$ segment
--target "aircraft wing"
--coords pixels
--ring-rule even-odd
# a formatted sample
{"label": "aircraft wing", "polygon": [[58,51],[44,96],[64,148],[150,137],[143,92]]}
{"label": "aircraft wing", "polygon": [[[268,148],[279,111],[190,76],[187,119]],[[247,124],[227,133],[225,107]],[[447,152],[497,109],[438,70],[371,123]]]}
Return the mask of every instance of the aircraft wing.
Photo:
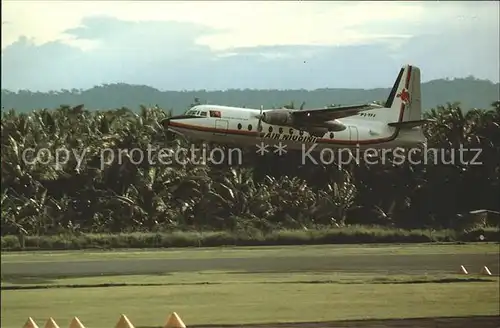
{"label": "aircraft wing", "polygon": [[297,110],[292,110],[291,113],[295,119],[299,122],[323,122],[356,115],[360,112],[377,108],[382,108],[384,107],[376,104],[362,104],[360,105],[352,105],[336,107],[326,108],[309,109]]}

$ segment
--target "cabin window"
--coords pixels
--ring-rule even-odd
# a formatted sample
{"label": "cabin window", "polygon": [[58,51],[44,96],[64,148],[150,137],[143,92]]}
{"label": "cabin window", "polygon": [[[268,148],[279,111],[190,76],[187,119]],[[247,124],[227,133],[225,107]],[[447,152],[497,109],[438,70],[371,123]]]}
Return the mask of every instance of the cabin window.
{"label": "cabin window", "polygon": [[251,131],[252,130],[252,126],[250,123],[248,126],[248,130]]}
{"label": "cabin window", "polygon": [[207,116],[207,112],[203,111],[201,113],[200,111],[200,116],[205,117]]}
{"label": "cabin window", "polygon": [[237,126],[238,130],[241,130],[242,129],[242,125],[240,122]]}
{"label": "cabin window", "polygon": [[274,132],[273,131],[273,127],[271,126],[269,126],[268,131],[270,133]]}
{"label": "cabin window", "polygon": [[289,130],[289,134],[292,135],[293,135],[293,130],[291,127]]}
{"label": "cabin window", "polygon": [[335,133],[331,132],[329,134],[330,139],[334,139],[334,134]]}
{"label": "cabin window", "polygon": [[283,132],[283,128],[280,127],[279,130],[279,134],[282,134]]}
{"label": "cabin window", "polygon": [[208,111],[210,112],[210,117],[214,117],[219,118],[221,117],[221,112],[219,111],[213,110]]}

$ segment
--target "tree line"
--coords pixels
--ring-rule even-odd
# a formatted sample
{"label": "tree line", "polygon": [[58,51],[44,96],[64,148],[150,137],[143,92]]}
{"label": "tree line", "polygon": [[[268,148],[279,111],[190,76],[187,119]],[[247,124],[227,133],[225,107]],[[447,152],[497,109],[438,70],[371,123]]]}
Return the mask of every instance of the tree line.
{"label": "tree line", "polygon": [[[500,210],[500,101],[495,101],[489,108],[464,111],[457,102],[431,108],[425,115],[433,121],[424,127],[428,148],[444,149],[447,157],[458,148],[481,149],[480,153],[466,153],[463,161],[433,165],[403,161],[396,162],[393,158],[373,164],[362,161],[343,166],[302,164],[298,153],[290,152],[285,156],[258,156],[253,148],[245,151],[241,165],[200,163],[188,152],[170,165],[163,165],[153,152],[153,161],[138,161],[133,153],[119,150],[146,149],[152,145],[175,150],[187,145],[164,130],[159,122],[172,113],[156,107],[141,107],[138,113],[126,108],[92,111],[79,107],[62,106],[53,110],[44,109],[23,113],[12,110],[2,112],[1,235],[51,235],[63,233],[99,233],[181,231],[241,231],[254,230],[269,232],[285,229],[317,229],[355,225],[375,225],[408,229],[420,228],[431,229],[451,228],[461,230],[498,223],[463,214],[476,209]],[[54,157],[58,149],[68,149],[70,154],[62,154],[57,164]],[[472,158],[481,165],[469,165]],[[33,156],[37,151],[39,156],[37,162]],[[103,158],[103,148],[108,150]]]}
{"label": "tree line", "polygon": [[[150,107],[158,106],[167,110],[171,110],[176,114],[181,113],[190,103],[194,97],[199,98],[200,102],[212,104],[224,104],[232,106],[245,106],[249,108],[258,108],[262,105],[266,108],[278,107],[291,101],[298,105],[305,102],[307,108],[316,108],[331,104],[342,105],[385,100],[390,92],[390,88],[393,81],[388,81],[386,88],[366,89],[336,89],[328,88],[312,90],[271,90],[233,89],[221,91],[194,90],[190,91],[163,91],[144,85],[131,85],[123,83],[101,85],[85,90],[78,89],[43,92],[38,92],[27,90],[20,90],[15,92],[3,89],[1,95],[2,111],[14,108],[22,112],[29,112],[34,109],[45,108],[54,108],[62,104],[73,106],[84,103],[88,109],[103,109],[127,107],[136,111],[141,104]],[[460,101],[464,110],[471,108],[487,108],[492,100],[499,99],[499,83],[467,77],[453,80],[440,79],[422,83],[421,88],[424,95],[422,102],[423,108],[433,108],[452,99]]]}

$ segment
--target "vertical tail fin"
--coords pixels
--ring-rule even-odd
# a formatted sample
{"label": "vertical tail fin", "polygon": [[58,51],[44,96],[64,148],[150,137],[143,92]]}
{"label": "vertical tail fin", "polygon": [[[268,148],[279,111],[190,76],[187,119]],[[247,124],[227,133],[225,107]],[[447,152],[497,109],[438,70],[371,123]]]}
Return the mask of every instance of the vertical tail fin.
{"label": "vertical tail fin", "polygon": [[405,65],[400,71],[387,99],[384,108],[378,109],[376,110],[379,120],[389,123],[396,123],[421,120],[422,113],[421,106],[420,70],[418,67],[410,65]]}

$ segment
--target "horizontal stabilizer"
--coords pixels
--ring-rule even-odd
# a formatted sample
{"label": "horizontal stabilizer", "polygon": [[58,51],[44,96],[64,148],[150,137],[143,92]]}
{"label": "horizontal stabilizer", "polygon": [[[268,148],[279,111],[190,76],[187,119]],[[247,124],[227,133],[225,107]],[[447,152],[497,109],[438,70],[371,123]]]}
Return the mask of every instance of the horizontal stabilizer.
{"label": "horizontal stabilizer", "polygon": [[406,121],[400,122],[388,123],[389,126],[404,129],[410,129],[415,127],[420,126],[429,122],[431,122],[431,120],[425,119],[421,120]]}

